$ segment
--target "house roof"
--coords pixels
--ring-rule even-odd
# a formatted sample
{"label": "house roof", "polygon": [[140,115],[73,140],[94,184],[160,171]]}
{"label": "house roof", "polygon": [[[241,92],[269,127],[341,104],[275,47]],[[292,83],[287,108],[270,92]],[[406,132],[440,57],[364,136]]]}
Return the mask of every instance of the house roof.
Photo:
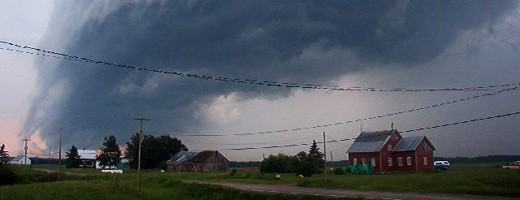
{"label": "house roof", "polygon": [[385,131],[367,132],[363,132],[358,136],[354,142],[347,151],[347,153],[354,153],[375,152],[379,152],[384,146],[386,144],[393,134],[397,134],[400,138],[401,137],[398,131],[396,130],[383,130]]}
{"label": "house roof", "polygon": [[198,153],[198,152],[181,151],[171,157],[171,159],[166,162],[166,164],[173,165],[178,165],[184,162],[188,159],[192,157],[194,155]]}
{"label": "house roof", "polygon": [[26,157],[23,155],[19,155],[15,157],[11,157],[13,158],[9,161],[15,161],[16,162],[24,159]]}
{"label": "house roof", "polygon": [[96,150],[78,150],[78,154],[80,157],[80,159],[96,159]]}
{"label": "house roof", "polygon": [[395,151],[413,151],[417,149],[417,148],[423,140],[424,139],[429,143],[431,147],[435,150],[435,148],[427,138],[426,136],[413,136],[409,137],[403,137],[397,144],[394,150]]}

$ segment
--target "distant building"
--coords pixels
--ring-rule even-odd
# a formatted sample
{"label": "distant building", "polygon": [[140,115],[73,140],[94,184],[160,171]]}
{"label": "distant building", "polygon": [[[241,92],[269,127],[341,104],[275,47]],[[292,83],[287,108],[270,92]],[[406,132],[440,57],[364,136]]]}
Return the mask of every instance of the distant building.
{"label": "distant building", "polygon": [[171,157],[171,159],[166,162],[168,171],[177,172],[224,172],[228,171],[229,167],[229,160],[218,151],[205,150],[200,152],[194,152],[182,151]]}
{"label": "distant building", "polygon": [[433,152],[435,148],[426,136],[420,136],[402,137],[400,133],[396,130],[384,130],[386,131],[368,132],[362,132],[356,139],[347,151],[349,159],[349,164],[354,165],[373,165],[376,172],[388,172],[411,171],[418,171],[433,170]]}
{"label": "distant building", "polygon": [[80,157],[79,159],[80,167],[85,168],[96,168],[96,150],[78,150],[78,153]]}
{"label": "distant building", "polygon": [[24,155],[19,155],[15,157],[10,158],[9,164],[24,165],[31,165],[31,160],[30,158],[26,158],[26,156]]}

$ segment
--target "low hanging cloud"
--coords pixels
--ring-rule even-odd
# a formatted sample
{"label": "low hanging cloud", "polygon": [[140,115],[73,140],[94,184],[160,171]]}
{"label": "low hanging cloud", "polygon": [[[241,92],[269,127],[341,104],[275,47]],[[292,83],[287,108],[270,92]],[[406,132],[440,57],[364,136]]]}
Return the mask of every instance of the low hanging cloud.
{"label": "low hanging cloud", "polygon": [[[442,53],[461,33],[489,26],[517,7],[514,1],[329,1],[187,1],[126,1],[58,2],[46,37],[42,42],[42,48],[55,47],[69,54],[114,62],[163,70],[179,71],[230,77],[298,83],[331,84],[343,75],[364,70],[364,66],[412,66],[430,61]],[[34,100],[23,133],[29,135],[38,132],[51,146],[55,146],[57,128],[64,127],[64,142],[82,147],[93,148],[99,146],[103,137],[111,133],[124,140],[137,131],[137,123],[131,117],[143,116],[152,118],[150,125],[152,130],[188,133],[203,129],[208,123],[199,109],[218,98],[239,94],[236,98],[278,98],[290,96],[292,90],[196,80],[71,61],[50,61],[41,58],[36,68],[39,72],[39,91]],[[228,117],[236,117],[237,113],[230,113]]]}

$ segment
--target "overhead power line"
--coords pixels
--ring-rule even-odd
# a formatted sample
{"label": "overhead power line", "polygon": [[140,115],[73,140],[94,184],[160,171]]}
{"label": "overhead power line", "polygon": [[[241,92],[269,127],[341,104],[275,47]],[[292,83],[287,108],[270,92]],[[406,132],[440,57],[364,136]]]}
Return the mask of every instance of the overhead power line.
{"label": "overhead power line", "polygon": [[99,60],[62,53],[46,50],[29,46],[22,45],[2,40],[0,40],[0,43],[22,49],[27,49],[38,52],[38,53],[7,48],[0,48],[2,50],[24,53],[34,55],[51,57],[61,59],[111,66],[116,67],[133,70],[145,71],[147,72],[163,74],[195,79],[219,81],[221,82],[247,84],[271,87],[280,87],[296,89],[305,89],[320,90],[339,91],[362,92],[424,92],[447,91],[477,91],[488,90],[503,87],[508,87],[520,85],[520,83],[511,83],[495,85],[454,88],[382,88],[350,87],[328,86],[316,84],[299,84],[267,80],[262,80],[244,79],[209,75],[205,75],[174,71],[162,70],[123,64]]}
{"label": "overhead power line", "polygon": [[239,133],[229,134],[190,134],[174,135],[177,136],[202,137],[210,137],[233,136],[238,136],[271,134],[279,133],[292,132],[298,131],[315,129],[333,126],[343,125],[356,122],[360,122],[365,121],[377,119],[403,114],[424,110],[435,108],[462,102],[483,97],[497,95],[506,92],[516,90],[520,88],[520,86],[508,88],[488,93],[481,94],[469,97],[459,99],[421,107],[385,114],[369,117],[356,119],[343,122],[330,123],[326,124],[313,126],[309,127],[301,127],[289,129],[273,130],[268,131],[252,132]]}
{"label": "overhead power line", "polygon": [[[468,123],[481,121],[499,118],[507,117],[520,114],[520,111],[510,113],[497,115],[486,117],[467,120],[462,121],[443,124],[434,126],[418,128],[408,130],[404,131],[400,131],[400,133],[406,133],[425,130],[435,129],[439,128],[444,127],[459,125]],[[279,148],[283,148],[301,146],[309,145],[312,143],[302,143],[300,144],[295,144],[273,145],[269,146],[253,147],[235,148],[225,149],[221,149],[224,150],[234,151],[249,150],[264,149]],[[325,142],[327,143],[331,143],[342,142],[356,139],[356,137],[351,137],[353,138],[348,138],[337,140],[329,140]],[[318,143],[324,143],[322,142],[315,142]]]}

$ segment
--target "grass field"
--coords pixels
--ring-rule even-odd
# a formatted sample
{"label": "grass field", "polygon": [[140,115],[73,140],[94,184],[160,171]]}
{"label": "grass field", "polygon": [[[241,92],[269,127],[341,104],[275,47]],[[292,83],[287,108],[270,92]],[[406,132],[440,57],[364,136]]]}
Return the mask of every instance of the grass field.
{"label": "grass field", "polygon": [[316,174],[312,177],[301,178],[293,174],[282,174],[281,180],[274,180],[274,174],[263,174],[251,172],[239,172],[232,177],[226,174],[172,174],[168,176],[180,179],[188,179],[243,183],[266,184],[287,184],[305,187],[314,187],[339,189],[385,191],[404,192],[433,193],[482,195],[501,196],[511,196],[520,197],[520,171],[506,170],[499,168],[495,165],[489,165],[470,164],[466,165],[454,165],[450,171],[445,172],[439,171],[412,173],[379,174],[369,175],[336,175],[328,174],[328,183],[324,183],[322,174]]}
{"label": "grass field", "polygon": [[[394,191],[399,192],[432,193],[507,196],[520,197],[520,171],[503,170],[493,165],[453,165],[451,170],[446,172],[431,172],[361,175],[336,175],[328,174],[329,181],[325,183],[321,174],[316,174],[312,177],[301,178],[293,174],[282,174],[281,180],[274,180],[274,174],[265,174],[254,172],[246,172],[240,171],[233,176],[226,173],[172,173],[150,172],[143,173],[142,180],[142,192],[137,195],[137,174],[131,170],[119,175],[103,174],[96,170],[68,169],[66,171],[86,174],[82,176],[66,176],[64,182],[26,184],[0,187],[0,199],[10,199],[20,191],[35,190],[41,199],[59,199],[54,196],[60,194],[69,198],[89,199],[98,193],[105,194],[107,190],[111,193],[99,198],[122,199],[164,199],[169,198],[194,199],[298,199],[303,197],[241,192],[230,189],[226,189],[216,186],[183,183],[182,180],[199,180],[221,182],[267,184],[282,184],[311,187],[358,190]],[[42,175],[29,169],[23,169],[17,172],[29,177],[41,177]],[[79,188],[88,188],[88,192],[84,192]],[[16,195],[17,199],[35,199],[30,197],[26,198],[20,198]],[[30,183],[30,180],[23,183]]]}
{"label": "grass field", "polygon": [[[300,199],[321,200],[330,198],[310,196],[259,193],[257,192],[245,192],[213,185],[183,183],[179,177],[169,173],[148,172],[143,174],[142,179],[142,190],[138,194],[136,180],[137,176],[135,172],[115,175],[111,174],[102,174],[98,171],[94,170],[84,170],[85,175],[77,176],[73,175],[65,176],[65,180],[58,182],[48,182],[53,180],[30,177],[43,177],[48,175],[39,171],[35,171],[29,168],[19,167],[12,167],[20,180],[26,180],[13,185],[0,186],[0,200],[21,199],[50,199],[54,200],[69,199],[109,199],[113,200],[152,199],[189,199],[206,200],[249,199],[286,200],[295,200]],[[67,171],[78,173],[79,171],[72,169],[68,169]],[[53,169],[45,166],[42,168]],[[211,177],[210,173],[205,176]]]}

